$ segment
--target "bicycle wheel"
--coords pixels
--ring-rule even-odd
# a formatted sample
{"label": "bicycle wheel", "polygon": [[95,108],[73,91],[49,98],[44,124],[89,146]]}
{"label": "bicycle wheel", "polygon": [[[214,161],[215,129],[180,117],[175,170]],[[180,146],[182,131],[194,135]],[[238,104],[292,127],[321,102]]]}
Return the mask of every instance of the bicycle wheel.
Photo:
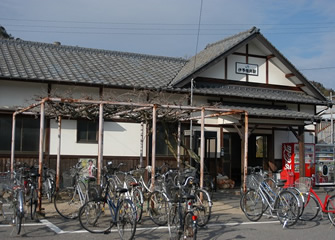
{"label": "bicycle wheel", "polygon": [[105,200],[99,200],[95,199],[89,201],[84,204],[82,208],[80,208],[79,215],[79,221],[81,226],[86,230],[92,233],[103,233],[108,231],[112,226],[112,217],[108,207],[108,205]]}
{"label": "bicycle wheel", "polygon": [[265,208],[264,207],[264,203],[261,195],[256,191],[252,189],[251,189],[246,192],[246,193],[242,195],[240,202],[240,206],[246,217],[251,221],[258,221],[262,216]]}
{"label": "bicycle wheel", "polygon": [[299,201],[296,195],[291,192],[287,190],[283,190],[285,191],[280,192],[277,197],[274,205],[274,209],[277,211],[277,216],[279,220],[284,227],[286,226],[290,226],[294,225],[297,221],[299,217],[300,211]]}
{"label": "bicycle wheel", "polygon": [[36,208],[37,210],[38,200],[38,196],[37,189],[31,189],[30,193],[29,206],[29,211],[31,220],[35,220],[37,219]]}
{"label": "bicycle wheel", "polygon": [[136,209],[137,215],[136,221],[139,222],[140,222],[142,217],[143,211],[143,195],[142,191],[138,188],[132,188],[131,197],[132,195],[132,200],[134,204]]}
{"label": "bicycle wheel", "polygon": [[302,214],[300,215],[299,219],[305,221],[310,221],[316,218],[317,216],[320,212],[321,208],[320,204],[314,195],[310,195],[306,197],[306,202],[305,202],[302,210]]}
{"label": "bicycle wheel", "polygon": [[172,207],[170,209],[168,213],[168,227],[170,240],[177,240],[181,239],[182,232],[181,231],[180,223],[181,215],[180,217],[181,212],[179,210],[177,203],[174,203]]}
{"label": "bicycle wheel", "polygon": [[184,219],[184,234],[183,239],[196,240],[197,232],[197,226],[196,219],[195,215],[191,212],[187,212]]}
{"label": "bicycle wheel", "polygon": [[153,222],[159,226],[166,225],[168,220],[167,217],[168,217],[169,205],[167,197],[161,192],[159,191],[154,191],[149,195],[148,202],[148,209],[149,215]]}
{"label": "bicycle wheel", "polygon": [[46,194],[49,202],[51,203],[53,199],[55,193],[55,189],[56,189],[55,183],[52,179],[48,178],[47,179],[45,184],[44,184],[46,188]]}
{"label": "bicycle wheel", "polygon": [[19,235],[21,231],[22,221],[22,220],[24,216],[24,198],[22,190],[19,190],[17,193],[17,199],[15,204],[13,207],[13,211],[14,213],[13,218],[13,222],[15,225],[15,227],[17,235]]}
{"label": "bicycle wheel", "polygon": [[197,213],[198,222],[198,226],[203,227],[209,222],[211,216],[212,202],[208,192],[202,189],[196,189],[194,193],[195,198],[193,206],[198,208],[199,210]]}
{"label": "bicycle wheel", "polygon": [[305,199],[304,195],[298,188],[294,187],[290,187],[286,189],[288,190],[295,194],[297,197],[299,201],[299,208],[300,212],[299,213],[299,217],[303,214],[305,202]]}
{"label": "bicycle wheel", "polygon": [[14,222],[17,235],[19,235],[21,231],[22,221],[23,217],[19,209],[16,209],[15,211],[14,218]]}
{"label": "bicycle wheel", "polygon": [[78,192],[73,188],[67,188],[69,189],[64,189],[56,192],[54,199],[54,205],[57,212],[63,217],[67,219],[74,219],[78,217],[78,213],[80,208],[82,205],[79,196]]}
{"label": "bicycle wheel", "polygon": [[335,195],[332,196],[328,199],[327,204],[328,217],[331,223],[335,226]]}
{"label": "bicycle wheel", "polygon": [[117,213],[117,226],[120,237],[125,240],[132,239],[134,237],[136,229],[136,212],[135,207],[132,201],[128,199],[123,199],[120,203]]}

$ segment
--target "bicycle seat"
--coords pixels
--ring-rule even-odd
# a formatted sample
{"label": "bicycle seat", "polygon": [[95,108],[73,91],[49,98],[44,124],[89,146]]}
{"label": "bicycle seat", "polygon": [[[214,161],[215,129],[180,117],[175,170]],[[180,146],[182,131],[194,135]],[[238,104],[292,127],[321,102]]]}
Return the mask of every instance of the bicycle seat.
{"label": "bicycle seat", "polygon": [[116,192],[120,193],[124,193],[128,191],[128,189],[126,188],[119,188],[119,186],[116,190]]}
{"label": "bicycle seat", "polygon": [[92,176],[86,176],[86,179],[89,181],[95,181],[96,179],[96,177]]}
{"label": "bicycle seat", "polygon": [[282,181],[278,181],[276,184],[277,187],[283,187],[285,184],[286,183]]}
{"label": "bicycle seat", "polygon": [[196,197],[193,195],[188,195],[190,194],[186,195],[183,195],[182,198],[188,200],[194,200]]}
{"label": "bicycle seat", "polygon": [[139,183],[135,182],[131,182],[129,185],[133,187],[139,186]]}
{"label": "bicycle seat", "polygon": [[330,187],[324,187],[323,189],[328,193],[334,191],[335,189]]}
{"label": "bicycle seat", "polygon": [[35,172],[32,172],[28,175],[31,177],[38,177],[41,175]]}

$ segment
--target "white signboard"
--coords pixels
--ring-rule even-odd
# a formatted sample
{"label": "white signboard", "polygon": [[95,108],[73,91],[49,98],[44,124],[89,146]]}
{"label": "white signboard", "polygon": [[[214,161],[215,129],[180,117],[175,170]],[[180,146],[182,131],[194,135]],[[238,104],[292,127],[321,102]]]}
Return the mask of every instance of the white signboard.
{"label": "white signboard", "polygon": [[244,74],[258,76],[258,65],[254,64],[248,64],[236,62],[236,73],[239,74]]}

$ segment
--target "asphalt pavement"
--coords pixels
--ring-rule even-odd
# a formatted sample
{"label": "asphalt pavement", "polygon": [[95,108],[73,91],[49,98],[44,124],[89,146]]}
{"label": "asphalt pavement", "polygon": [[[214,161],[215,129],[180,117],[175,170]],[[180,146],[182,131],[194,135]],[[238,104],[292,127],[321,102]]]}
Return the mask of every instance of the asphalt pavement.
{"label": "asphalt pavement", "polygon": [[[334,239],[335,232],[335,228],[329,221],[326,214],[321,215],[313,221],[307,222],[300,221],[294,226],[284,229],[276,218],[265,215],[257,222],[250,222],[244,215],[240,208],[240,193],[239,189],[228,189],[226,190],[219,190],[213,194],[213,199],[212,216],[207,226],[199,229],[197,239],[206,240],[219,239],[228,240],[232,239],[271,240],[293,239],[302,240],[312,239],[323,240]],[[80,226],[78,220],[67,220],[60,217],[55,210],[53,203],[49,203],[44,200],[42,206],[44,209],[44,216],[40,216],[39,221],[32,221],[26,218],[21,235],[17,236],[13,233],[12,227],[0,220],[0,240],[5,239],[13,239],[17,237],[22,238],[36,240],[72,240],[77,238],[81,240],[119,239],[117,231],[114,227],[109,235],[91,234],[83,230]],[[158,226],[153,223],[146,212],[145,212],[141,223],[137,225],[135,239],[139,240],[156,239],[168,239],[168,231],[167,226]],[[317,189],[323,200],[324,194],[322,189]]]}

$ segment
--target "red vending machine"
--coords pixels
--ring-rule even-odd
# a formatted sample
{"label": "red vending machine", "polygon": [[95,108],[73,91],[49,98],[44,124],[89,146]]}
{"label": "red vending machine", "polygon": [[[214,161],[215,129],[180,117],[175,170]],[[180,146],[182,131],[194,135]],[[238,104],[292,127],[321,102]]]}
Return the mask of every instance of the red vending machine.
{"label": "red vending machine", "polygon": [[[282,158],[283,170],[281,174],[281,178],[283,179],[287,179],[287,185],[289,185],[293,184],[295,180],[299,178],[299,144],[297,143],[283,143],[282,146]],[[305,176],[307,177],[311,177],[315,172],[315,164],[314,166],[315,160],[314,161],[315,156],[315,146],[314,144],[306,143],[305,146]]]}

